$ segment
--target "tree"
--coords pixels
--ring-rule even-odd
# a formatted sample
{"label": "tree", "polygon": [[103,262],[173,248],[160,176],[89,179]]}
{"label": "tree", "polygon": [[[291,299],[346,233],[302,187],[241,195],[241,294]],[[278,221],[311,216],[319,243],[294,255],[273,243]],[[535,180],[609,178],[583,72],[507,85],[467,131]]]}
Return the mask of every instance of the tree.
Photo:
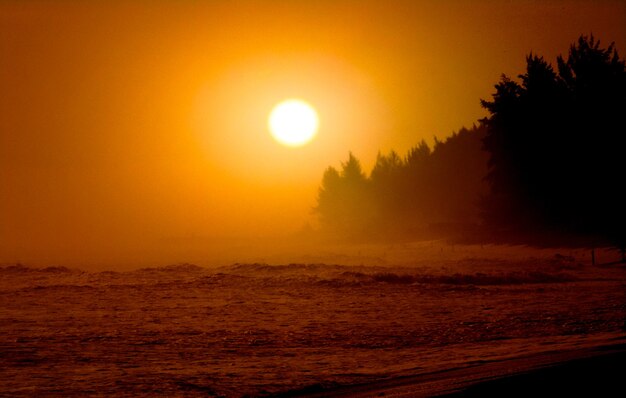
{"label": "tree", "polygon": [[437,141],[432,151],[423,140],[416,146],[410,149],[404,159],[393,150],[386,155],[379,153],[370,175],[366,177],[357,158],[351,152],[347,161],[342,163],[340,172],[330,166],[324,174],[318,196],[316,210],[323,228],[354,236],[367,234],[369,238],[379,236],[423,234],[429,223],[470,223],[476,221],[478,213],[476,204],[483,191],[483,178],[486,172],[486,154],[480,149],[484,131],[480,126],[471,129],[462,129],[443,141]]}
{"label": "tree", "polygon": [[558,73],[543,58],[532,54],[527,57],[526,72],[519,76],[521,84],[504,76],[497,85],[491,101],[481,100],[482,105],[491,115],[481,121],[488,131],[483,144],[490,155],[488,176],[491,192],[487,199],[486,217],[493,224],[527,228],[532,225],[548,225],[570,231],[596,234],[614,240],[624,242],[624,208],[619,197],[625,180],[623,160],[625,137],[623,112],[626,107],[626,77],[624,61],[620,60],[613,44],[604,50],[593,37],[582,36],[570,48],[567,59],[557,57]]}
{"label": "tree", "polygon": [[341,178],[338,171],[333,167],[328,167],[324,173],[321,186],[318,192],[317,206],[313,209],[319,215],[320,221],[324,226],[332,225],[334,221],[341,215],[337,212],[340,210],[341,195],[340,197],[341,185]]}
{"label": "tree", "polygon": [[372,200],[374,214],[372,216],[377,226],[388,229],[389,225],[396,225],[399,221],[397,218],[398,213],[403,213],[399,210],[404,204],[402,188],[404,183],[402,174],[404,167],[404,163],[400,156],[393,150],[387,155],[382,155],[379,151],[376,162],[369,176],[371,202]]}
{"label": "tree", "polygon": [[317,206],[313,209],[318,215],[323,226],[344,233],[359,231],[364,228],[370,208],[367,192],[367,179],[362,170],[360,162],[353,154],[349,153],[348,161],[342,163],[341,172],[330,166],[324,173],[321,187],[318,193]]}

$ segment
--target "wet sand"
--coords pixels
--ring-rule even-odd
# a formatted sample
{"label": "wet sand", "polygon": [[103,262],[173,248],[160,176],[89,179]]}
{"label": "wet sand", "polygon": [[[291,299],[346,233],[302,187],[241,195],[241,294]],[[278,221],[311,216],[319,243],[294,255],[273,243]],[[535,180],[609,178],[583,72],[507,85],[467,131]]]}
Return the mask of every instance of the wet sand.
{"label": "wet sand", "polygon": [[351,386],[345,386],[333,389],[303,390],[286,393],[283,397],[470,397],[588,396],[601,397],[622,397],[626,388],[624,374],[626,370],[626,343],[622,343],[588,349],[564,351],[522,357],[425,374],[390,379],[375,383]]}

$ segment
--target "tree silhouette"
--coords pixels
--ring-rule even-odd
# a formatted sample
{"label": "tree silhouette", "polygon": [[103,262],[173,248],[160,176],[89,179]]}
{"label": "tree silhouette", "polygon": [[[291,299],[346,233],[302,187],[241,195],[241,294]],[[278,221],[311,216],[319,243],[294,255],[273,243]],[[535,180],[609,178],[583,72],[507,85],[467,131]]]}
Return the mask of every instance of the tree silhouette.
{"label": "tree silhouette", "polygon": [[404,196],[404,192],[402,191],[404,162],[395,151],[391,151],[387,156],[378,153],[376,162],[370,174],[369,182],[374,214],[372,215],[373,221],[377,226],[388,229],[390,225],[394,225],[398,223],[397,215],[402,212],[397,211],[405,205]]}
{"label": "tree silhouette", "polygon": [[620,60],[613,44],[604,50],[593,36],[582,36],[570,48],[567,59],[557,57],[558,73],[541,57],[532,54],[527,57],[526,73],[519,76],[521,84],[504,76],[497,85],[491,101],[480,101],[491,115],[482,121],[488,131],[483,144],[490,155],[487,179],[492,193],[485,199],[486,219],[490,224],[525,229],[546,225],[573,232],[593,234],[624,244],[624,208],[619,197],[624,183],[623,155],[625,146],[624,113],[626,106],[626,77],[624,61]]}
{"label": "tree silhouette", "polygon": [[347,233],[391,232],[409,234],[435,224],[475,224],[480,216],[487,226],[534,233],[538,228],[560,229],[569,232],[595,235],[625,248],[626,211],[621,199],[625,180],[623,160],[626,138],[624,129],[626,102],[626,80],[625,65],[612,44],[605,49],[592,37],[581,36],[570,48],[567,58],[557,57],[557,70],[542,57],[532,53],[526,57],[526,70],[516,82],[503,74],[490,100],[481,100],[481,104],[489,113],[479,126],[463,129],[442,141],[436,139],[432,150],[423,140],[403,158],[393,151],[386,155],[379,153],[369,177],[365,175],[357,158],[351,152],[339,171],[331,167],[324,173],[315,210],[323,227]]}
{"label": "tree silhouette", "polygon": [[449,223],[475,223],[479,221],[478,204],[480,197],[485,195],[488,190],[484,178],[487,171],[487,154],[482,149],[482,140],[485,135],[485,129],[481,125],[470,130],[463,128],[442,142],[436,142],[430,158],[427,181],[429,187],[427,207],[432,217],[430,222]]}
{"label": "tree silhouette", "polygon": [[318,215],[323,226],[343,232],[352,232],[363,228],[368,219],[366,215],[370,212],[371,205],[367,194],[368,184],[367,179],[362,170],[360,161],[351,152],[347,161],[342,163],[341,172],[330,166],[324,173],[321,187],[318,193],[317,206],[313,209]]}
{"label": "tree silhouette", "polygon": [[404,159],[393,150],[386,155],[379,153],[370,175],[366,177],[357,158],[350,152],[347,162],[342,163],[341,172],[331,167],[324,173],[315,210],[323,228],[354,236],[365,235],[371,238],[386,235],[412,235],[425,230],[428,225],[439,223],[462,223],[475,222],[478,218],[478,198],[486,192],[483,181],[486,170],[486,153],[481,150],[484,128],[474,126],[471,130],[462,129],[444,141],[435,141],[435,147],[432,151],[423,140],[416,146],[410,149]]}
{"label": "tree silhouette", "polygon": [[313,210],[318,213],[321,223],[326,226],[333,225],[341,216],[341,204],[342,200],[341,193],[341,178],[338,171],[333,166],[327,168],[323,175],[322,184],[318,192],[317,207]]}

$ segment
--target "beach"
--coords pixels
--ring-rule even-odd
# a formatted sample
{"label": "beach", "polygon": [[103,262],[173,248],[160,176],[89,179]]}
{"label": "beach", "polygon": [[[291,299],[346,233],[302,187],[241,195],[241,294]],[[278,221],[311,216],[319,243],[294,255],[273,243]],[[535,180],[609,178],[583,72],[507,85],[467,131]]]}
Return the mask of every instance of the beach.
{"label": "beach", "polygon": [[419,375],[391,379],[376,383],[352,386],[345,386],[341,388],[315,391],[295,391],[282,396],[321,397],[447,397],[487,397],[574,396],[621,397],[626,386],[623,375],[626,368],[626,340],[622,339],[621,343],[584,349],[539,354]]}
{"label": "beach", "polygon": [[[543,379],[558,380],[558,375],[587,374],[572,381],[589,381],[594,385],[610,385],[612,372],[593,371],[620,361],[624,353],[598,357],[598,353],[610,354],[623,344],[626,276],[622,265],[592,266],[584,263],[583,250],[568,256],[549,250],[456,247],[444,258],[434,246],[430,258],[410,263],[416,252],[426,253],[425,246],[409,247],[390,247],[385,262],[381,253],[325,257],[322,262],[281,264],[248,263],[211,267],[183,264],[123,271],[88,271],[58,267],[30,267],[12,264],[0,268],[0,396],[91,396],[95,395],[257,397],[306,394],[420,396],[497,391],[501,383],[544,386]],[[543,377],[555,363],[562,371]],[[333,257],[344,264],[331,263]]]}

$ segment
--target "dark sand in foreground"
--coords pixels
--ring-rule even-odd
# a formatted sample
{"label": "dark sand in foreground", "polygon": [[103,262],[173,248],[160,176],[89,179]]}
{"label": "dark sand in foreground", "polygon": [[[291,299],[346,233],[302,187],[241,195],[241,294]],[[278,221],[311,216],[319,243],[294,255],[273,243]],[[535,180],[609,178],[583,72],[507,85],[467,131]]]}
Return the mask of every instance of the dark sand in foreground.
{"label": "dark sand in foreground", "polygon": [[342,387],[332,390],[304,391],[294,392],[284,396],[321,397],[500,397],[552,397],[565,396],[622,397],[626,391],[626,343],[598,347],[596,348],[543,354],[487,363],[439,372],[391,379],[375,383]]}

